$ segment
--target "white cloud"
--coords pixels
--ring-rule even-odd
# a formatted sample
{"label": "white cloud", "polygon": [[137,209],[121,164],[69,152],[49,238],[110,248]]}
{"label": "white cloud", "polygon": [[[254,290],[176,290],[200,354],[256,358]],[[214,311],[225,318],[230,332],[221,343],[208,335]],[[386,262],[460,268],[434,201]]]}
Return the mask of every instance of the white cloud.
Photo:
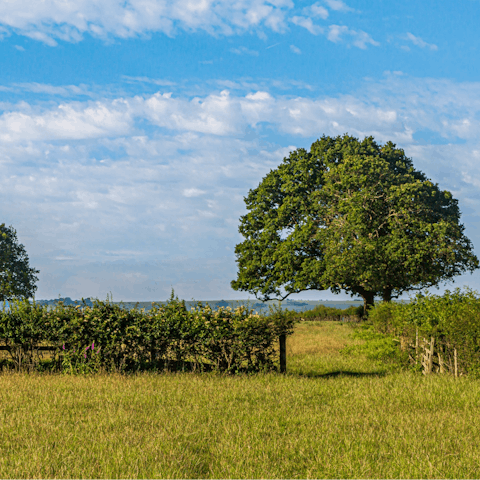
{"label": "white cloud", "polygon": [[426,42],[421,38],[412,34],[412,33],[408,32],[407,33],[403,38],[410,41],[415,45],[420,47],[421,48],[427,48],[434,51],[438,50],[438,46],[434,44],[430,44]]}
{"label": "white cloud", "polygon": [[349,11],[353,11],[355,10],[351,8],[346,5],[343,1],[339,0],[325,0],[325,2],[328,6],[331,9],[337,11],[345,11],[345,12]]}
{"label": "white cloud", "polygon": [[237,121],[233,118],[240,114],[239,103],[235,101],[232,102],[228,91],[224,90],[218,95],[210,95],[204,99],[196,97],[189,101],[182,99],[171,99],[169,95],[156,94],[144,101],[139,97],[137,104],[139,109],[144,112],[148,119],[153,123],[159,126],[182,130],[187,130],[218,135],[229,135],[238,132]]}
{"label": "white cloud", "polygon": [[33,30],[22,31],[21,33],[29,38],[42,42],[52,47],[54,47],[58,45],[57,41],[45,32]]}
{"label": "white cloud", "polygon": [[317,2],[309,7],[303,8],[304,14],[322,18],[323,19],[327,19],[329,14],[327,9],[321,5]]}
{"label": "white cloud", "polygon": [[84,85],[77,86],[73,85],[61,86],[55,86],[47,84],[41,84],[34,82],[28,83],[17,83],[11,84],[15,87],[19,88],[24,91],[27,91],[35,93],[42,93],[52,95],[68,96],[77,95],[84,95],[89,93],[87,87]]}
{"label": "white cloud", "polygon": [[132,118],[126,110],[127,104],[120,99],[109,103],[105,102],[99,102],[83,104],[79,102],[62,104],[53,109],[37,113],[33,109],[20,104],[20,108],[16,111],[5,112],[0,117],[0,141],[7,142],[68,139],[74,140],[122,135],[132,130]]}
{"label": "white cloud", "polygon": [[314,24],[311,18],[300,16],[294,16],[291,18],[291,22],[298,26],[300,26],[306,29],[311,33],[314,35],[318,35],[322,33],[323,33],[324,29],[319,26]]}
{"label": "white cloud", "polygon": [[348,33],[353,37],[353,42],[352,40],[353,45],[357,47],[362,49],[366,49],[369,44],[374,46],[378,46],[381,44],[380,43],[372,39],[370,35],[363,31],[356,31],[352,30]]}
{"label": "white cloud", "polygon": [[290,49],[293,53],[297,54],[301,54],[302,53],[300,49],[294,45],[290,45]]}
{"label": "white cloud", "polygon": [[[315,135],[319,132],[342,133],[346,131],[359,135],[373,132],[384,139],[394,131],[397,141],[412,143],[414,131],[431,130],[444,139],[456,137],[473,141],[480,126],[478,115],[480,108],[480,88],[474,84],[458,84],[454,92],[448,82],[422,82],[423,88],[407,78],[393,76],[383,83],[376,83],[369,95],[380,95],[385,100],[374,105],[366,97],[341,96],[337,98],[275,97],[262,90],[242,96],[224,92],[190,99],[184,97],[174,98],[167,93],[143,97],[139,96],[100,102],[74,102],[61,104],[57,107],[41,110],[36,107],[20,104],[0,116],[1,141],[10,155],[22,144],[27,146],[29,142],[70,141],[103,139],[127,137],[132,139],[125,147],[127,155],[135,155],[137,151],[149,156],[161,154],[161,150],[148,152],[153,145],[148,136],[142,135],[138,122],[146,121],[172,132],[183,132],[187,135],[196,134],[229,138],[241,134],[248,128],[256,128],[260,123],[274,125],[279,131],[304,137]],[[62,155],[69,155],[71,147],[68,143],[63,145]],[[406,92],[403,96],[397,92]]]}
{"label": "white cloud", "polygon": [[100,2],[93,0],[79,0],[75,2],[66,2],[62,0],[47,0],[40,2],[33,2],[26,0],[17,0],[13,2],[0,2],[0,25],[3,29],[38,40],[52,46],[56,45],[58,40],[78,42],[86,33],[100,38],[117,37],[124,38],[142,35],[149,32],[162,32],[168,35],[174,35],[177,30],[193,31],[202,30],[212,34],[220,34],[229,35],[262,26],[276,32],[281,32],[286,28],[285,15],[294,5],[292,0],[240,0],[233,2],[229,0],[177,0],[173,2],[165,0],[104,0]]}
{"label": "white cloud", "polygon": [[[371,134],[380,142],[391,140],[404,149],[417,167],[459,199],[464,221],[470,230],[467,234],[478,248],[480,237],[478,226],[480,171],[480,144],[477,133],[480,128],[480,83],[459,83],[451,81],[412,78],[407,75],[386,75],[383,79],[364,83],[353,94],[330,97],[275,95],[263,90],[249,90],[247,84],[237,93],[213,92],[194,98],[184,95],[158,94],[66,103],[61,96],[57,107],[40,100],[37,106],[24,102],[10,106],[0,117],[0,176],[3,184],[0,200],[6,206],[3,221],[14,226],[29,255],[31,265],[40,270],[39,298],[92,296],[104,296],[111,290],[116,298],[146,300],[168,297],[171,284],[180,296],[197,296],[200,290],[177,290],[177,284],[192,287],[194,281],[205,279],[210,268],[214,278],[223,277],[226,286],[221,297],[229,291],[228,282],[235,277],[234,255],[220,261],[212,259],[238,244],[238,218],[245,213],[243,196],[296,147],[309,148],[311,140],[324,134],[333,136],[347,133],[361,138]],[[423,131],[429,131],[432,141],[420,142],[415,135]],[[114,275],[141,273],[149,278],[133,277],[134,281]],[[245,138],[248,130],[262,135]],[[212,257],[211,261],[196,259]]]}
{"label": "white cloud", "polygon": [[254,50],[248,49],[247,47],[241,46],[240,47],[231,49],[231,52],[240,55],[245,55],[258,56],[259,54],[259,52]]}
{"label": "white cloud", "polygon": [[[306,29],[315,36],[324,33],[324,28],[314,23],[314,19],[327,19],[329,15],[328,9],[318,1],[301,9],[297,8],[293,0],[240,0],[233,2],[229,0],[177,0],[173,2],[168,0],[105,0],[101,2],[94,0],[79,0],[75,2],[66,2],[62,0],[45,0],[41,2],[30,2],[26,0],[17,0],[13,2],[0,2],[0,30],[5,35],[13,33],[26,36],[54,47],[59,41],[78,42],[87,34],[102,39],[140,37],[159,31],[172,37],[179,31],[193,32],[202,31],[212,35],[232,35],[254,30],[261,38],[266,38],[265,30],[281,33],[287,31],[289,22]],[[378,45],[366,32],[351,30],[341,32],[337,30],[345,28],[333,25],[328,32],[328,37],[335,40],[342,33],[350,34],[353,45],[363,49],[369,44]],[[329,0],[324,3],[332,10],[344,12],[353,10],[340,0]],[[259,55],[255,50],[244,47],[236,47],[232,51],[238,54]],[[214,62],[207,59],[198,61],[203,64]],[[141,81],[139,77],[131,77],[132,81]]]}
{"label": "white cloud", "polygon": [[463,181],[474,186],[476,189],[480,188],[480,174],[477,173],[475,176],[471,176],[471,172],[463,171],[461,173]]}
{"label": "white cloud", "polygon": [[335,43],[339,43],[343,41],[346,36],[350,37],[353,45],[357,47],[362,49],[366,49],[368,44],[379,46],[380,44],[371,38],[370,35],[363,31],[358,31],[350,29],[346,26],[330,25],[327,35],[328,40]]}
{"label": "white cloud", "polygon": [[156,79],[143,76],[141,77],[135,77],[124,75],[121,77],[128,82],[133,83],[147,83],[156,85],[161,86],[174,86],[178,84],[169,80],[163,79]]}
{"label": "white cloud", "polygon": [[[249,128],[256,128],[260,124],[270,124],[286,133],[303,136],[310,136],[325,130],[354,131],[359,134],[370,131],[401,131],[404,139],[411,139],[411,131],[429,129],[446,138],[453,136],[468,139],[474,139],[480,126],[477,114],[480,110],[480,88],[474,84],[461,84],[456,87],[455,94],[447,93],[453,89],[447,81],[430,81],[417,85],[406,76],[394,75],[387,76],[388,80],[376,83],[371,95],[381,92],[386,101],[373,103],[366,98],[344,95],[336,98],[286,97],[279,95],[274,96],[263,90],[255,90],[242,95],[241,90],[253,88],[248,82],[232,82],[228,85],[239,92],[235,94],[226,89],[218,93],[190,98],[186,96],[159,92],[152,95],[126,97],[109,100],[64,102],[54,107],[35,107],[24,102],[10,106],[0,117],[0,142],[11,145],[28,142],[68,141],[118,138],[124,136],[133,139],[137,149],[148,140],[138,122],[145,122],[168,131],[228,137],[241,135]],[[402,96],[399,92],[405,92],[408,87],[408,95]],[[59,95],[64,93],[60,88]]]}
{"label": "white cloud", "polygon": [[349,29],[345,26],[332,25],[329,27],[329,31],[327,37],[331,42],[337,43],[341,41],[341,35],[345,33],[348,33]]}
{"label": "white cloud", "polygon": [[184,189],[183,191],[183,195],[186,197],[195,197],[203,195],[208,192],[198,189],[194,187],[192,188]]}

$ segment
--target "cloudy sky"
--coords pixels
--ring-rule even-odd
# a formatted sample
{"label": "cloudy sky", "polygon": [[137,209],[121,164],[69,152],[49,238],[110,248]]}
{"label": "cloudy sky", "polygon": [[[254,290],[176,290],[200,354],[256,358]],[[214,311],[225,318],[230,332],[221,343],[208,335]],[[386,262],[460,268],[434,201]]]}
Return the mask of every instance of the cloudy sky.
{"label": "cloudy sky", "polygon": [[[0,128],[1,222],[14,227],[29,256],[30,266],[40,270],[36,299],[97,297],[103,300],[111,293],[114,301],[166,300],[173,286],[179,298],[203,300],[252,298],[245,293],[231,290],[230,281],[236,277],[234,246],[243,239],[238,232],[238,218],[246,212],[243,197],[294,148],[309,147],[319,136],[349,134],[361,138],[372,135],[380,142],[394,141],[428,177],[458,198],[466,233],[480,255],[480,134],[480,38],[478,31],[480,0],[410,0],[394,1],[380,0],[140,0],[9,0],[0,2]],[[451,287],[467,285],[480,290],[480,273],[462,276]],[[291,298],[320,299],[345,298],[328,292],[306,292]]]}

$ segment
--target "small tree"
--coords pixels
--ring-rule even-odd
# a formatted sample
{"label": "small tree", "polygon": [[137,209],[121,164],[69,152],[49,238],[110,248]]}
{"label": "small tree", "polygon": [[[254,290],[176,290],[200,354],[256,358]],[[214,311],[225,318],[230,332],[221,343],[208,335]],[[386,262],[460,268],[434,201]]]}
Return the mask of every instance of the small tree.
{"label": "small tree", "polygon": [[16,231],[11,227],[5,227],[4,223],[0,225],[0,301],[10,300],[14,298],[33,298],[36,288],[35,283],[39,279],[33,275],[40,272],[29,267],[29,261],[23,245],[19,244],[16,235]]}
{"label": "small tree", "polygon": [[239,268],[238,277],[231,284],[233,289],[248,291],[267,301],[274,295],[283,299],[292,293],[308,290],[331,290],[334,294],[344,290],[364,298],[364,312],[374,303],[374,296],[381,296],[386,302],[406,291],[436,286],[466,271],[473,271],[480,266],[470,241],[463,233],[464,227],[459,223],[460,213],[457,202],[448,191],[442,191],[421,172],[415,170],[411,160],[391,142],[379,146],[371,136],[362,141],[346,135],[333,138],[324,136],[312,145],[310,152],[300,148],[290,154],[276,170],[272,170],[245,199],[248,213],[240,219],[239,231],[246,239],[235,248]]}

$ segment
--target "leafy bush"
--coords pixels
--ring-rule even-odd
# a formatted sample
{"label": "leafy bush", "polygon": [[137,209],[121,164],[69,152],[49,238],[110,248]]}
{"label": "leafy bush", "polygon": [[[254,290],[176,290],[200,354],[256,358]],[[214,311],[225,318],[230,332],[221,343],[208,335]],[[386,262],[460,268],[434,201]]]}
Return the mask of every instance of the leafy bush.
{"label": "leafy bush", "polygon": [[31,304],[28,302],[19,302],[13,301],[9,312],[5,312],[5,305],[0,314],[0,338],[4,340],[5,346],[9,347],[9,352],[14,365],[18,369],[25,363],[32,364],[35,360],[34,356],[39,354],[35,347],[44,339],[47,326],[45,322],[46,308],[39,305]]}
{"label": "leafy bush", "polygon": [[477,297],[478,293],[468,288],[462,291],[458,288],[453,292],[448,290],[441,296],[429,294],[418,294],[409,304],[389,303],[381,303],[375,306],[369,313],[369,318],[376,331],[395,337],[400,337],[400,344],[405,351],[409,351],[412,363],[418,364],[420,360],[418,356],[420,344],[423,340],[429,341],[433,336],[435,349],[435,367],[438,371],[443,370],[453,371],[454,357],[456,352],[460,373],[471,373],[480,372],[480,301]]}
{"label": "leafy bush", "polygon": [[313,321],[358,321],[362,318],[363,312],[363,306],[356,307],[352,306],[345,309],[339,309],[322,305],[317,305],[314,309],[303,312],[297,312],[293,315],[298,319]]}
{"label": "leafy bush", "polygon": [[124,310],[117,305],[95,301],[93,307],[65,306],[60,303],[52,311],[38,305],[30,305],[28,301],[15,301],[9,312],[2,311],[0,319],[0,338],[8,348],[18,369],[22,366],[27,355],[31,364],[39,365],[39,359],[32,358],[42,342],[56,347],[53,364],[56,368],[71,372],[93,372],[101,368],[106,370],[125,371],[168,368],[173,365],[189,365],[199,369],[212,368],[225,372],[252,371],[276,368],[276,344],[280,335],[293,333],[293,319],[287,312],[277,311],[268,316],[258,315],[242,306],[233,311],[228,307],[213,311],[210,307],[200,305],[188,312],[183,301],[178,300],[173,293],[165,306],[154,305],[148,313],[143,309]]}

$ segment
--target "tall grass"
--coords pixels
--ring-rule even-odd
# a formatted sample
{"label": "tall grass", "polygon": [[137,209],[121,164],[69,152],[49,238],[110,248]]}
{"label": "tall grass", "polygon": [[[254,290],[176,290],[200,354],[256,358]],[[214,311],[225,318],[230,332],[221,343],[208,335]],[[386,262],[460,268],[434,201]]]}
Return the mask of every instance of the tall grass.
{"label": "tall grass", "polygon": [[362,341],[352,339],[350,326],[338,322],[306,323],[296,325],[294,334],[287,339],[287,375],[265,374],[229,376],[213,374],[172,373],[127,375],[114,374],[77,376],[4,373],[0,377],[0,478],[479,478],[480,472],[480,384],[470,379],[431,375],[426,377],[409,372],[389,373],[389,367],[361,356],[346,356],[340,352],[344,347]]}

